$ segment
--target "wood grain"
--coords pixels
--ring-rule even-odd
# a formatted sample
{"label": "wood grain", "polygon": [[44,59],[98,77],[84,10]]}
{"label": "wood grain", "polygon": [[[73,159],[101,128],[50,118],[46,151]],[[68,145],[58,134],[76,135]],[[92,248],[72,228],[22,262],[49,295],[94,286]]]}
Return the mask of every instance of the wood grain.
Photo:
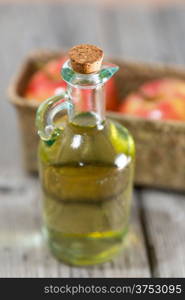
{"label": "wood grain", "polygon": [[144,190],[141,194],[142,198],[141,203],[142,207],[143,219],[146,232],[147,235],[148,247],[153,276],[158,277],[185,277],[185,255],[184,257],[185,249],[185,198],[184,194],[166,193],[167,192],[158,191]]}
{"label": "wood grain", "polygon": [[144,239],[142,233],[137,210],[135,204],[133,209],[132,224],[126,240],[124,250],[121,255],[111,262],[99,266],[80,268],[70,267],[63,264],[59,263],[51,256],[43,238],[41,232],[40,196],[38,182],[37,178],[31,178],[15,177],[9,177],[9,183],[1,178],[0,185],[0,263],[0,277],[146,277],[150,276],[150,271],[147,258]]}

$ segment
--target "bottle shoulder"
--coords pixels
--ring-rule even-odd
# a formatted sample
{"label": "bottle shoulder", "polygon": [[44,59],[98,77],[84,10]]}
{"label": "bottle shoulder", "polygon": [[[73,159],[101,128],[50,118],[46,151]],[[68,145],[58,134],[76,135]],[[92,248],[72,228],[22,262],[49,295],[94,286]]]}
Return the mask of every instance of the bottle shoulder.
{"label": "bottle shoulder", "polygon": [[114,148],[116,153],[122,153],[127,154],[127,155],[132,157],[133,159],[135,156],[135,145],[134,140],[132,136],[125,126],[115,121],[108,119],[107,121],[107,125],[109,134],[108,134],[110,141],[112,144]]}
{"label": "bottle shoulder", "polygon": [[133,159],[135,152],[134,142],[131,135],[125,127],[118,123],[108,119],[106,120],[104,125],[101,129],[95,128],[82,128],[74,126],[66,122],[66,123],[61,134],[53,144],[49,145],[41,141],[39,152],[39,156],[43,161],[51,163],[75,163],[75,164],[87,162],[88,163],[99,163],[115,165],[115,161],[117,160],[119,155],[125,156],[125,158]]}

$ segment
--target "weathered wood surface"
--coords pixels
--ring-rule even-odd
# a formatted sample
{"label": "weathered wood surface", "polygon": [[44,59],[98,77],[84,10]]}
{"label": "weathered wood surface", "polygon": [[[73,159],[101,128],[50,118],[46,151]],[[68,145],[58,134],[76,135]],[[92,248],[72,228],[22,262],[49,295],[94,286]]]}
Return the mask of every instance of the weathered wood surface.
{"label": "weathered wood surface", "polygon": [[72,268],[56,262],[50,255],[42,240],[40,229],[40,221],[38,187],[38,178],[30,178],[22,172],[20,138],[18,134],[16,117],[13,109],[5,100],[6,89],[8,84],[27,52],[36,48],[67,48],[75,44],[83,42],[95,43],[103,47],[107,55],[149,61],[159,61],[185,64],[185,41],[183,41],[185,20],[185,5],[178,8],[174,6],[158,10],[144,6],[117,8],[107,8],[85,5],[81,6],[64,3],[64,4],[0,5],[0,91],[2,99],[0,113],[1,142],[0,153],[0,277],[32,277],[36,276],[57,277],[119,277],[180,276],[185,277],[185,262],[183,254],[185,250],[185,241],[184,210],[185,206],[184,195],[175,193],[150,190],[136,190],[131,229],[125,250],[115,261],[100,266],[89,268]]}
{"label": "weathered wood surface", "polygon": [[185,207],[184,194],[177,195],[173,193],[167,193],[160,191],[144,190],[146,191],[141,192],[141,204],[143,216],[143,222],[145,223],[148,249],[152,272],[155,277],[178,277],[185,276]]}
{"label": "weathered wood surface", "polygon": [[14,176],[9,178],[9,183],[5,180],[0,183],[0,272],[0,277],[64,277],[137,277],[150,276],[150,271],[148,264],[145,245],[139,220],[138,212],[134,204],[132,223],[128,237],[125,244],[125,251],[118,258],[113,261],[100,266],[83,268],[68,267],[67,265],[57,263],[51,256],[42,237],[41,231],[39,202],[39,191],[37,178],[29,178],[25,179],[20,177],[16,178]]}

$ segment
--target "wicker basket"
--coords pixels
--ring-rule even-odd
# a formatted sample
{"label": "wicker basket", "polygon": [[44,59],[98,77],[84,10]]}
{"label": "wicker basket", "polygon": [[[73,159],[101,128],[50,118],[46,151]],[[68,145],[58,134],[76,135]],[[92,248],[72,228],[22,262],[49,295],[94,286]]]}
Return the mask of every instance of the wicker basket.
{"label": "wicker basket", "polygon": [[[120,122],[126,126],[134,136],[136,144],[136,162],[135,183],[141,185],[146,185],[156,187],[167,188],[179,190],[185,190],[185,123],[176,121],[159,121],[147,120],[134,117],[124,116],[118,113],[109,112],[108,116]],[[35,71],[39,63],[44,63],[53,58],[61,55],[61,52],[38,51],[28,57],[25,62],[15,80],[9,87],[9,96],[10,100],[15,106],[18,113],[22,138],[26,169],[32,172],[37,170],[37,149],[38,139],[35,127],[35,114],[38,104],[36,101],[31,102],[24,99],[22,95],[26,85],[30,77]],[[117,74],[116,77],[120,98],[121,99],[130,92],[135,90],[143,83],[150,80],[165,77],[173,77],[180,78],[185,80],[185,71],[172,66],[151,64],[135,63],[126,61],[114,60],[120,66],[120,70]]]}

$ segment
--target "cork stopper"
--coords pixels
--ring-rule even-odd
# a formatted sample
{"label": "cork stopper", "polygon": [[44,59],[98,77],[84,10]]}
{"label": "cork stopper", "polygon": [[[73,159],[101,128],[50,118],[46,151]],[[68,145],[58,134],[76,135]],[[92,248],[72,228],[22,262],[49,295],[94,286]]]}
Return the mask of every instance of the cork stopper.
{"label": "cork stopper", "polygon": [[93,45],[86,44],[82,44],[80,45],[74,46],[74,47],[70,49],[69,54],[71,65],[74,71],[84,74],[88,74],[92,73],[97,72],[100,70],[103,57],[104,53],[103,53],[102,49],[99,48]]}

